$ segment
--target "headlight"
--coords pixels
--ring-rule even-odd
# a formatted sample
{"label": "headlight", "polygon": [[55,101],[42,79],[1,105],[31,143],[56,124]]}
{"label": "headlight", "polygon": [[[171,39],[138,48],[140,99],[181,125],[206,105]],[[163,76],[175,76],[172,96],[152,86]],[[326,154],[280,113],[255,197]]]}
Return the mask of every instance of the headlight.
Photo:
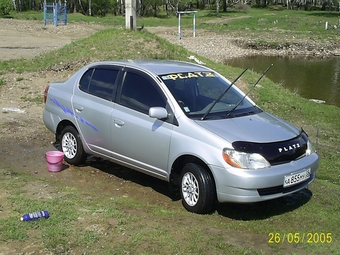
{"label": "headlight", "polygon": [[307,156],[311,155],[313,152],[313,147],[310,141],[310,140],[307,141],[306,156]]}
{"label": "headlight", "polygon": [[257,153],[248,153],[236,151],[232,149],[227,149],[226,147],[223,151],[223,157],[225,161],[226,162],[230,165],[237,168],[250,169],[256,169],[267,168],[271,166],[269,162],[261,155]]}

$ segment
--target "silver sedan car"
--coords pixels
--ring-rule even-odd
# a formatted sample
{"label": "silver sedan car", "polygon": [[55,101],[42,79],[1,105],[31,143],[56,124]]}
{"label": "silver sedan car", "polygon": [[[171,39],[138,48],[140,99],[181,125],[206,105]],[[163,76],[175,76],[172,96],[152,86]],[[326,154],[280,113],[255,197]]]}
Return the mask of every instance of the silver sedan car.
{"label": "silver sedan car", "polygon": [[229,80],[213,70],[200,65],[177,61],[145,60],[128,60],[126,61],[110,61],[93,63],[84,67],[64,82],[51,83],[45,90],[43,118],[46,127],[55,134],[56,139],[65,155],[65,162],[76,165],[84,163],[88,155],[95,155],[166,181],[180,190],[183,206],[189,211],[197,213],[206,213],[211,211],[215,202],[252,203],[277,198],[301,190],[310,184],[315,178],[319,162],[318,154],[314,151],[306,132],[261,109]]}

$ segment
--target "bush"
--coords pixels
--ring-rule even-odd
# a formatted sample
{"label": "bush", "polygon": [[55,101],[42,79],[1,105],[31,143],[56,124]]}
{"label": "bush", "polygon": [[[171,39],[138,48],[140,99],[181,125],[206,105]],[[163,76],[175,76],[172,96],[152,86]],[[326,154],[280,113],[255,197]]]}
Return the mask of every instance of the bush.
{"label": "bush", "polygon": [[13,8],[13,4],[12,0],[0,0],[0,15],[8,15]]}

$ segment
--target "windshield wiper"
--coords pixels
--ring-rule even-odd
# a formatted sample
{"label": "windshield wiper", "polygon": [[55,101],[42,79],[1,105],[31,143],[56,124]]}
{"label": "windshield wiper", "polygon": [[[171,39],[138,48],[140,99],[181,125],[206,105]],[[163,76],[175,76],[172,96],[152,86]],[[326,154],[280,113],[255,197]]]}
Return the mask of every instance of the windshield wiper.
{"label": "windshield wiper", "polygon": [[230,116],[233,111],[240,105],[247,96],[256,86],[260,81],[273,65],[272,63],[263,73],[261,76],[253,86],[241,99],[228,113],[226,116],[226,118]]}
{"label": "windshield wiper", "polygon": [[248,69],[247,67],[230,85],[222,92],[222,93],[212,104],[207,111],[203,116],[201,119],[202,120],[204,120],[206,117],[211,111],[216,104],[226,93],[237,81]]}

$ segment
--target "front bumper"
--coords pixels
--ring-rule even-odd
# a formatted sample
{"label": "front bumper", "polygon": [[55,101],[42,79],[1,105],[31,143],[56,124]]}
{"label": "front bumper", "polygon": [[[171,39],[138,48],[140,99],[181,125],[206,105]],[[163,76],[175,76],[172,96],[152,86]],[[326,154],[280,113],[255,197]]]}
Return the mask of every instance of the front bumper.
{"label": "front bumper", "polygon": [[[228,169],[211,166],[215,178],[217,194],[217,198],[219,202],[226,202],[247,203],[258,202],[278,198],[298,191],[306,187],[314,181],[319,163],[319,157],[315,152],[312,155],[284,164],[273,166],[266,169],[248,170],[233,168],[228,168]],[[298,173],[309,168],[311,172],[309,179],[286,188],[282,186],[286,175],[287,176]]]}

